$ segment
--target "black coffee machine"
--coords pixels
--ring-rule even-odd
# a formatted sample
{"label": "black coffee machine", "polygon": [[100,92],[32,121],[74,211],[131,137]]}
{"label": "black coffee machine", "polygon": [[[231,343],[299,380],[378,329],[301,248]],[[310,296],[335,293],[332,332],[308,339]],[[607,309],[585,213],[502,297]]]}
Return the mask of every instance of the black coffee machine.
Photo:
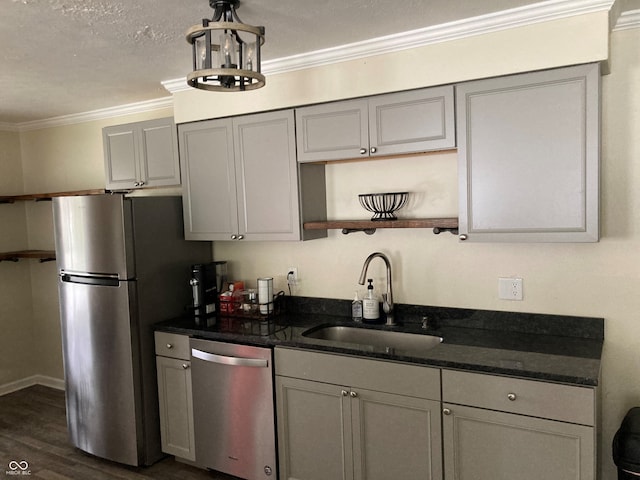
{"label": "black coffee machine", "polygon": [[192,307],[193,314],[197,324],[200,320],[215,318],[219,310],[219,304],[218,295],[227,279],[227,268],[226,261],[217,261],[203,264],[195,264],[191,266],[192,276],[190,280],[193,300]]}

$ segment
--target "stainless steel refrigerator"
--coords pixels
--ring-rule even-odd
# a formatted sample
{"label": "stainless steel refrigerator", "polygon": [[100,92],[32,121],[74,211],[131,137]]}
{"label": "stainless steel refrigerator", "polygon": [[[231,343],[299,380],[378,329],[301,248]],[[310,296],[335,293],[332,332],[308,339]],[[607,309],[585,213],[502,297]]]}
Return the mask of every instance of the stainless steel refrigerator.
{"label": "stainless steel refrigerator", "polygon": [[152,324],[184,313],[191,300],[189,282],[191,264],[212,261],[211,242],[187,242],[183,238],[181,197],[146,197],[128,198],[120,194],[106,195],[55,198],[53,203],[56,252],[59,273],[59,289],[68,428],[71,442],[80,449],[96,456],[130,465],[149,465],[161,458],[159,419]]}

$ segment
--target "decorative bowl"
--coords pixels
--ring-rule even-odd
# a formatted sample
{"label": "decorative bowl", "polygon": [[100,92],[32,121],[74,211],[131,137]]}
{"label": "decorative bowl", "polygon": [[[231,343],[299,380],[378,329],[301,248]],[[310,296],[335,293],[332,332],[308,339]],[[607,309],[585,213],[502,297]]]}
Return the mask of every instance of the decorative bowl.
{"label": "decorative bowl", "polygon": [[393,192],[389,193],[358,194],[360,204],[367,210],[374,213],[371,219],[372,221],[389,220],[396,220],[397,218],[394,213],[405,205],[408,198],[408,192]]}

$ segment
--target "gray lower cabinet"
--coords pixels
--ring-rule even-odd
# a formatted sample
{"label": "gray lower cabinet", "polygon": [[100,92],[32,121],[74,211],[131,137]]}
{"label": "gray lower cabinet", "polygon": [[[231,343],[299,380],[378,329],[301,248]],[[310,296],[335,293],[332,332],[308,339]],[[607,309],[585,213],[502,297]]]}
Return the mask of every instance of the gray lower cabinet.
{"label": "gray lower cabinet", "polygon": [[189,340],[188,336],[159,332],[155,332],[156,358],[161,434],[161,444],[163,452],[191,461],[195,461],[194,423],[192,395],[191,368],[189,350]]}
{"label": "gray lower cabinet", "polygon": [[298,162],[310,162],[390,155],[455,148],[454,98],[452,85],[382,95],[360,99],[335,102],[296,109],[297,141]]}
{"label": "gray lower cabinet", "polygon": [[593,388],[571,386],[464,372],[442,371],[443,400],[443,431],[445,478],[460,480],[578,480],[596,480],[596,459],[595,392]]}
{"label": "gray lower cabinet", "polygon": [[[180,154],[184,179],[183,196],[185,235],[188,240],[300,240],[306,197],[299,195],[298,167],[296,162],[294,117],[292,110],[273,112],[178,125]],[[324,168],[318,175],[308,181],[317,186],[320,196],[312,200],[326,210],[324,192]]]}
{"label": "gray lower cabinet", "polygon": [[600,73],[598,64],[585,65],[463,83],[456,87],[456,107],[459,165],[459,238],[468,241],[542,242],[596,242],[599,238]]}
{"label": "gray lower cabinet", "polygon": [[112,190],[132,189],[136,188],[180,185],[180,172],[176,129],[172,117],[107,127],[103,128],[103,142],[105,166],[106,188]]}
{"label": "gray lower cabinet", "polygon": [[439,394],[439,371],[431,368],[282,348],[275,348],[277,414],[279,446],[279,464],[281,480],[323,480],[327,479],[374,480],[402,479],[407,480],[442,480],[441,420]]}

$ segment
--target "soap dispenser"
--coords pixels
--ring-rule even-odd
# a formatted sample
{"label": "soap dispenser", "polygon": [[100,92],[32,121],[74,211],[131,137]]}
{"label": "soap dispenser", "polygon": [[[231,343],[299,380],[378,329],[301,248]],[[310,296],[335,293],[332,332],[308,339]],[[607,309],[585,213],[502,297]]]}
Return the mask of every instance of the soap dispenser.
{"label": "soap dispenser", "polygon": [[378,320],[380,316],[379,302],[374,292],[373,281],[372,279],[368,279],[367,293],[363,301],[363,317],[365,321],[370,320],[368,321]]}

